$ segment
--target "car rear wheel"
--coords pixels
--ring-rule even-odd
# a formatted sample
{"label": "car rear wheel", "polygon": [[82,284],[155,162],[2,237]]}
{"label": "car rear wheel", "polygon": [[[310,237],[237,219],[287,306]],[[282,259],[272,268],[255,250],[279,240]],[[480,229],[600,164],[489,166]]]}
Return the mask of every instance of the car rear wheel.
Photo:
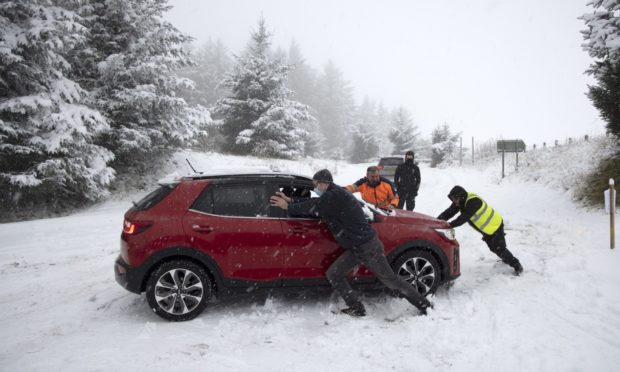
{"label": "car rear wheel", "polygon": [[440,267],[436,260],[430,252],[422,250],[413,250],[405,253],[398,257],[394,262],[392,266],[396,274],[416,288],[421,295],[426,296],[435,292],[439,285],[440,281]]}
{"label": "car rear wheel", "polygon": [[156,314],[165,319],[173,321],[186,321],[194,318],[202,312],[211,296],[211,282],[207,273],[203,267],[191,261],[185,260],[175,260],[161,264],[149,277],[146,287],[146,296],[150,307]]}

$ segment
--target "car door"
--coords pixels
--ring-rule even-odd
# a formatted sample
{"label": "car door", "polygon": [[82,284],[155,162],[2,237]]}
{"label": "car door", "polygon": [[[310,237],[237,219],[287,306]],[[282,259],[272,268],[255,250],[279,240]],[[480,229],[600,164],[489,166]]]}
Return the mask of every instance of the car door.
{"label": "car door", "polygon": [[[325,275],[326,270],[343,251],[334,239],[326,224],[322,223],[318,217],[310,216],[294,216],[284,213],[281,220],[284,233],[282,244],[284,248],[284,262],[283,285],[288,286],[328,285]],[[301,198],[315,196],[309,192],[312,188],[311,183],[294,183],[283,181],[278,184],[279,190],[290,196]]]}
{"label": "car door", "polygon": [[208,185],[187,213],[184,219],[185,231],[194,247],[206,253],[218,263],[229,286],[280,286],[284,256],[284,249],[281,245],[282,229],[279,217],[274,215],[276,208],[269,205],[269,197],[275,193],[275,185],[256,180],[251,182],[221,180]]}

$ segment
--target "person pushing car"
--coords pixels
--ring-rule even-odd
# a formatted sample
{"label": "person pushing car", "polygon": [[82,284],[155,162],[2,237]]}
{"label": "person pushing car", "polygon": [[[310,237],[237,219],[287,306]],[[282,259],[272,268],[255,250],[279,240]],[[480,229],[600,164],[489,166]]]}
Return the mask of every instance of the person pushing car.
{"label": "person pushing car", "polygon": [[416,289],[394,273],[384,254],[384,246],[370,225],[358,200],[349,192],[334,183],[331,173],[326,168],[317,172],[313,177],[313,184],[318,198],[304,199],[291,198],[280,192],[270,198],[271,205],[287,210],[290,215],[315,215],[320,217],[326,224],[337,242],[345,249],[343,254],[335,260],[327,270],[326,275],[330,283],[343,298],[348,307],[340,311],[348,315],[360,317],[366,314],[365,308],[358,295],[352,288],[346,276],[354,267],[362,263],[387,287],[400,293],[424,315],[427,309],[432,306],[428,300],[418,293]]}
{"label": "person pushing car", "polygon": [[459,212],[461,213],[457,218],[449,222],[451,227],[457,227],[467,222],[476,230],[480,232],[483,236],[482,240],[485,241],[491,251],[501,258],[502,261],[510,266],[514,269],[516,275],[520,275],[523,270],[521,263],[507,248],[505,237],[504,226],[503,220],[499,213],[477,195],[467,191],[462,187],[457,185],[452,188],[447,197],[452,201],[452,205],[436,218],[447,221]]}

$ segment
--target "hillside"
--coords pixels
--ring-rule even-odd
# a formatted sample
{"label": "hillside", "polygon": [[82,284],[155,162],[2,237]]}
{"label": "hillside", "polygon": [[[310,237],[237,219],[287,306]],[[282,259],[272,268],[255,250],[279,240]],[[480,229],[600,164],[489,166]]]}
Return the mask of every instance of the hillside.
{"label": "hillside", "polygon": [[[544,172],[537,168],[538,180],[524,171],[500,181],[496,164],[457,168],[433,169],[422,166],[422,184],[416,210],[434,217],[450,204],[446,194],[456,183],[482,196],[505,217],[508,247],[521,261],[526,271],[518,278],[491,253],[473,230],[465,225],[456,230],[461,247],[461,275],[450,289],[442,288],[432,299],[436,307],[425,317],[413,315],[406,300],[380,296],[366,297],[368,316],[358,319],[331,313],[344,305],[337,296],[286,297],[276,293],[261,300],[239,298],[212,305],[195,320],[183,323],[165,322],[150,311],[144,297],[127,292],[114,281],[112,265],[119,251],[119,239],[124,213],[140,195],[128,195],[70,216],[0,225],[0,277],[6,284],[0,292],[0,325],[5,336],[0,341],[0,358],[4,369],[36,371],[130,370],[291,371],[400,371],[421,370],[444,371],[615,371],[620,361],[620,295],[616,283],[620,282],[620,255],[608,247],[608,220],[602,211],[577,209],[569,193],[551,183],[580,155],[570,152],[566,159]],[[277,161],[209,154],[185,153],[176,158],[178,175],[189,171],[184,159],[188,157],[197,170],[233,169],[257,166],[310,175],[318,168],[329,167],[334,171],[336,183],[347,184],[363,175],[367,164],[350,164],[325,160]],[[395,322],[386,322],[384,318],[405,313]]]}
{"label": "hillside", "polygon": [[[505,177],[502,181],[501,172],[501,154],[493,153],[483,159],[477,159],[474,166],[466,163],[465,168],[473,168],[482,173],[487,175],[491,181],[496,183],[507,182],[532,182],[542,184],[561,192],[568,193],[573,199],[582,199],[586,180],[595,172],[602,161],[609,158],[614,154],[620,153],[620,146],[612,138],[604,136],[593,136],[588,141],[582,140],[574,141],[557,146],[539,147],[535,149],[530,148],[524,153],[519,153],[518,160],[518,170],[515,153],[505,153]],[[620,168],[611,172],[617,183],[620,182]],[[606,187],[609,177],[603,176],[602,184]],[[602,203],[602,187],[598,195]]]}

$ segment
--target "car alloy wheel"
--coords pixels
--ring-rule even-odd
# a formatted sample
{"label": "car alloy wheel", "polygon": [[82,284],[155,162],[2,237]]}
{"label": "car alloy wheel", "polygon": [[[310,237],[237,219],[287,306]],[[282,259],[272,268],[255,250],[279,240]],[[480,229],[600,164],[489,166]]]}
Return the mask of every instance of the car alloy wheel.
{"label": "car alloy wheel", "polygon": [[147,285],[147,299],[154,312],[166,319],[180,321],[192,319],[201,313],[211,295],[211,283],[208,276],[202,267],[190,261],[180,260],[167,262],[158,267],[152,274]]}
{"label": "car alloy wheel", "polygon": [[438,288],[440,277],[439,266],[434,258],[431,254],[425,251],[416,250],[412,252],[408,252],[404,254],[396,260],[394,267],[396,274],[416,288],[421,295],[426,296],[434,292]]}
{"label": "car alloy wheel", "polygon": [[203,296],[203,284],[196,274],[189,270],[183,269],[173,269],[163,274],[158,280],[155,286],[155,298],[159,306],[165,311],[171,314],[176,315],[186,314],[194,310],[202,300]]}

